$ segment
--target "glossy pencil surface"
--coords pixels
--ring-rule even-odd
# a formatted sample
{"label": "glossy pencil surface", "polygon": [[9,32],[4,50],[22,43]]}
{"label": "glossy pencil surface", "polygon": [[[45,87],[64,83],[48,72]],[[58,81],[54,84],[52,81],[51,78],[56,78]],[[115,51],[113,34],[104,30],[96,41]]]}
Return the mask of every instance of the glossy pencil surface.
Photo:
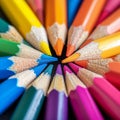
{"label": "glossy pencil surface", "polygon": [[58,56],[61,56],[63,48],[63,47],[65,43],[67,32],[67,15],[66,0],[53,0],[51,3],[51,0],[46,0],[45,5],[45,9],[46,13],[45,11],[46,16],[45,20],[45,24],[47,31],[50,42],[53,48]]}
{"label": "glossy pencil surface", "polygon": [[119,27],[120,21],[120,8],[119,8],[114,12],[107,18],[96,27],[94,31],[93,31],[89,37],[80,47],[81,49],[83,47],[92,41],[96,39],[98,39],[114,33],[120,30],[120,25]]}
{"label": "glossy pencil surface", "polygon": [[12,116],[11,120],[22,120],[20,119],[29,120],[27,119],[32,120],[37,120],[38,116],[39,115],[43,105],[46,94],[50,81],[53,65],[49,65],[41,75],[36,79],[35,80],[30,86],[30,87],[27,88],[20,101],[18,105],[17,106],[17,107]]}
{"label": "glossy pencil surface", "polygon": [[0,114],[3,114],[22,94],[27,86],[38,76],[47,65],[48,64],[43,64],[43,65],[33,68],[34,69],[24,71],[13,76],[9,78],[5,81],[0,84],[0,91],[1,89],[0,98]]}
{"label": "glossy pencil surface", "polygon": [[111,57],[115,55],[120,54],[120,32],[116,32],[118,33],[115,33],[111,35],[95,40],[90,43],[81,49],[75,52],[74,54],[67,58],[62,61],[62,63],[65,63],[75,61],[84,60],[95,59],[106,58]]}
{"label": "glossy pencil surface", "polygon": [[70,99],[74,112],[76,116],[77,120],[97,120],[95,119],[99,120],[103,120],[103,118],[95,103],[93,99],[88,91],[87,87],[82,83],[84,82],[81,82],[79,78],[66,66],[64,66],[64,70],[66,81],[65,79],[67,86],[67,88]]}
{"label": "glossy pencil surface", "polygon": [[107,0],[107,2],[101,14],[99,19],[98,20],[97,24],[99,24],[113,12],[118,8],[120,7],[120,0]]}
{"label": "glossy pencil surface", "polygon": [[67,96],[66,89],[62,73],[61,67],[59,64],[56,71],[56,74],[55,74],[49,89],[48,91],[47,100],[45,114],[45,120],[67,120],[68,118],[68,100]]}
{"label": "glossy pencil surface", "polygon": [[83,0],[67,0],[67,5],[68,19],[68,27],[70,27],[78,11],[78,9],[79,9],[81,4]]}
{"label": "glossy pencil surface", "polygon": [[67,56],[71,55],[74,51],[78,49],[81,44],[85,41],[85,38],[86,40],[89,34],[90,34],[96,23],[100,13],[106,1],[107,0],[89,0],[89,3],[88,0],[84,0],[82,3],[81,7],[80,7],[78,12],[69,30],[68,35],[67,49],[66,56]]}
{"label": "glossy pencil surface", "polygon": [[40,21],[41,21],[43,25],[44,23],[44,0],[26,0],[27,2],[30,6],[34,12],[37,16]]}
{"label": "glossy pencil surface", "polygon": [[[30,43],[36,48],[49,55],[51,55],[51,54],[48,43],[46,32],[44,28],[33,12],[29,6],[25,1],[26,0],[11,0],[11,2],[9,2],[5,0],[1,0],[1,5],[0,5],[2,9],[9,19],[13,24],[21,33],[28,42]],[[17,11],[17,15],[16,13]]]}
{"label": "glossy pencil surface", "polygon": [[79,67],[76,65],[72,63],[69,63],[70,66],[83,82],[88,88],[91,94],[94,98],[96,101],[100,106],[111,118],[112,119],[120,119],[120,103],[119,98],[120,100],[120,94],[119,90],[118,90],[113,86],[103,77],[102,76],[88,70],[83,68]]}

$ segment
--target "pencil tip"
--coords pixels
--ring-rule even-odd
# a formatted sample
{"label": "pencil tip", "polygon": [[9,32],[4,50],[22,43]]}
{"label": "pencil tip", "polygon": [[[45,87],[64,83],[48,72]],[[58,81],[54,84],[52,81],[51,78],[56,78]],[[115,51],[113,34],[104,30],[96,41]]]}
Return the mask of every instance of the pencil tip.
{"label": "pencil tip", "polygon": [[65,64],[63,68],[65,75],[66,73],[67,72],[72,73],[72,72],[68,66],[66,65]]}
{"label": "pencil tip", "polygon": [[62,69],[60,64],[59,63],[56,70],[56,74],[57,73],[62,75]]}
{"label": "pencil tip", "polygon": [[58,39],[55,46],[54,45],[54,49],[55,51],[57,56],[61,56],[63,48],[64,45],[62,40],[60,39]]}
{"label": "pencil tip", "polygon": [[46,69],[44,72],[44,73],[48,73],[50,76],[52,73],[53,65],[51,63]]}
{"label": "pencil tip", "polygon": [[68,45],[67,48],[66,56],[68,57],[69,56],[74,52],[75,48],[73,45]]}
{"label": "pencil tip", "polygon": [[81,60],[74,63],[76,63],[76,64],[82,67],[86,68],[88,64],[88,60]]}
{"label": "pencil tip", "polygon": [[73,54],[67,58],[66,57],[63,61],[62,59],[62,63],[65,63],[72,62],[79,58],[80,55],[77,53],[75,53]]}
{"label": "pencil tip", "polygon": [[81,68],[77,65],[73,63],[68,63],[68,64],[72,69],[76,74],[79,70]]}
{"label": "pencil tip", "polygon": [[47,43],[43,41],[43,42],[40,43],[40,48],[42,52],[46,54],[51,56],[52,55],[49,47]]}
{"label": "pencil tip", "polygon": [[40,60],[37,60],[41,63],[47,63],[51,62],[58,61],[58,58],[50,56],[44,54],[42,55]]}

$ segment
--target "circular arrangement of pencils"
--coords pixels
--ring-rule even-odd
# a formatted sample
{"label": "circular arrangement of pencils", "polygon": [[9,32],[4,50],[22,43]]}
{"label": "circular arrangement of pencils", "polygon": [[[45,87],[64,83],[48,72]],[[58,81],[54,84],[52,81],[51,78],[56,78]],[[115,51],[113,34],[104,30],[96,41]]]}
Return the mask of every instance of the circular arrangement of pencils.
{"label": "circular arrangement of pencils", "polygon": [[3,120],[46,120],[103,120],[109,119],[114,120],[120,120],[120,0],[9,0],[0,0],[0,74],[0,119]]}

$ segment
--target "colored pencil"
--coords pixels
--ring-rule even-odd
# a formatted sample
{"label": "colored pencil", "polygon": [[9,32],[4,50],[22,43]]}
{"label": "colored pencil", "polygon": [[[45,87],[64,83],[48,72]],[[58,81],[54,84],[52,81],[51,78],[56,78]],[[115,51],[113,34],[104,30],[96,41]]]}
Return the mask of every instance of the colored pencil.
{"label": "colored pencil", "polygon": [[24,71],[13,76],[9,78],[0,84],[0,91],[1,89],[0,96],[0,114],[2,114],[17,100],[23,93],[28,85],[38,76],[47,65],[48,64],[43,64],[41,65],[36,67],[32,69]]}
{"label": "colored pencil", "polygon": [[43,25],[44,23],[44,0],[26,0],[27,2],[30,6],[40,21],[40,23],[41,21]]}
{"label": "colored pencil", "polygon": [[68,118],[68,100],[67,96],[66,89],[63,76],[62,73],[61,67],[60,64],[57,67],[57,69],[51,84],[49,89],[48,92],[46,105],[45,114],[45,120],[67,120]]}
{"label": "colored pencil", "polygon": [[0,56],[4,56],[15,55],[20,57],[29,58],[36,59],[42,63],[48,62],[57,61],[57,58],[43,54],[43,53],[37,50],[36,50],[33,48],[21,43],[18,43],[11,41],[1,38],[0,39]]}
{"label": "colored pencil", "polygon": [[6,79],[11,76],[15,74],[23,71],[36,66],[40,63],[38,61],[34,59],[30,59],[24,58],[13,56],[9,57],[11,56],[6,56],[8,57],[0,57],[0,80],[5,79]]}
{"label": "colored pencil", "polygon": [[119,54],[115,56],[114,59],[116,61],[120,62],[120,54]]}
{"label": "colored pencil", "polygon": [[114,33],[118,31],[119,29],[120,31],[120,8],[118,9],[114,12],[107,18],[97,26],[95,30],[93,31],[89,37],[80,47],[81,49],[83,47],[92,41],[96,39],[98,39]]}
{"label": "colored pencil", "polygon": [[97,26],[99,24],[113,12],[118,8],[120,7],[120,0],[107,0],[107,2],[101,14],[99,20],[98,18]]}
{"label": "colored pencil", "polygon": [[49,54],[47,55],[51,55],[51,52],[50,51],[48,42],[46,32],[44,28],[40,22],[37,18],[34,13],[29,6],[25,1],[26,0],[11,0],[11,2],[9,2],[5,0],[1,0],[1,8],[4,12],[11,22],[20,32],[29,43],[39,50],[40,50],[44,53]]}
{"label": "colored pencil", "polygon": [[10,40],[10,41],[19,42],[19,43],[23,42],[23,38],[16,29],[15,27],[9,24],[4,20],[1,18],[0,19],[0,36],[3,38]]}
{"label": "colored pencil", "polygon": [[43,105],[47,90],[50,82],[52,71],[53,65],[49,65],[46,69],[32,84],[25,92],[20,100],[20,101],[17,106],[12,116],[11,120],[37,120],[39,114]]}
{"label": "colored pencil", "polygon": [[110,58],[102,59],[96,59],[92,60],[94,59],[90,60],[82,60],[75,62],[76,64],[85,68],[86,68],[86,65],[87,67],[89,63],[98,64],[98,60],[101,64],[103,62],[104,63],[116,61],[116,62],[120,62],[120,54],[117,55]]}
{"label": "colored pencil", "polygon": [[118,90],[104,78],[102,76],[88,70],[80,67],[72,63],[69,63],[70,66],[74,71],[87,87],[89,90],[91,94],[94,98],[96,101],[104,111],[105,112],[111,117],[111,119],[117,120],[120,119],[120,94],[119,90]]}
{"label": "colored pencil", "polygon": [[80,6],[83,0],[67,0],[67,7],[68,21],[68,27],[70,27],[73,21]]}
{"label": "colored pencil", "polygon": [[82,60],[97,59],[106,58],[111,57],[115,55],[120,54],[120,32],[116,32],[118,33],[115,33],[111,35],[95,40],[90,43],[81,49],[75,52],[74,54],[67,58],[62,61],[62,63],[66,63],[69,62]]}
{"label": "colored pencil", "polygon": [[99,74],[103,76],[113,85],[119,89],[120,89],[120,62],[113,61],[113,59],[109,58],[107,59],[101,59],[84,61],[80,61],[79,64],[80,65],[85,68],[87,68],[87,69]]}
{"label": "colored pencil", "polygon": [[91,32],[93,28],[94,28],[100,13],[106,1],[107,0],[89,0],[89,3],[88,0],[84,0],[82,3],[81,7],[80,7],[76,16],[69,30],[68,35],[67,49],[66,56],[70,56],[73,52],[77,50],[82,43],[86,40],[88,36]]}
{"label": "colored pencil", "polygon": [[103,118],[100,112],[90,94],[91,93],[89,93],[87,88],[73,72],[66,66],[64,66],[64,70],[66,81],[65,79],[66,83],[68,92],[70,100],[71,103],[77,120],[103,120]]}
{"label": "colored pencil", "polygon": [[52,0],[52,3],[51,0],[46,0],[45,5],[45,16],[46,14],[45,20],[45,24],[47,31],[50,42],[53,48],[58,56],[61,56],[63,48],[63,47],[65,43],[67,32],[67,15],[66,0]]}

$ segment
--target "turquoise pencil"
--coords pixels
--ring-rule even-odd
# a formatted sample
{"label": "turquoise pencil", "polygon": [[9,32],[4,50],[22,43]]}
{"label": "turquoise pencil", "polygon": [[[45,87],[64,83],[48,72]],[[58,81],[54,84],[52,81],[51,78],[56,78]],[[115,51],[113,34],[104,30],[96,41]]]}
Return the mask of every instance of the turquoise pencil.
{"label": "turquoise pencil", "polygon": [[25,92],[22,97],[13,114],[11,120],[37,120],[39,114],[43,105],[47,90],[50,82],[53,66],[54,65],[49,65],[46,69],[32,84]]}
{"label": "turquoise pencil", "polygon": [[0,95],[0,115],[4,113],[16,100],[21,96],[19,95],[22,95],[28,85],[38,76],[47,65],[48,64],[45,64],[38,66],[32,69],[24,71],[13,76],[9,78],[0,84],[0,92],[1,90]]}

